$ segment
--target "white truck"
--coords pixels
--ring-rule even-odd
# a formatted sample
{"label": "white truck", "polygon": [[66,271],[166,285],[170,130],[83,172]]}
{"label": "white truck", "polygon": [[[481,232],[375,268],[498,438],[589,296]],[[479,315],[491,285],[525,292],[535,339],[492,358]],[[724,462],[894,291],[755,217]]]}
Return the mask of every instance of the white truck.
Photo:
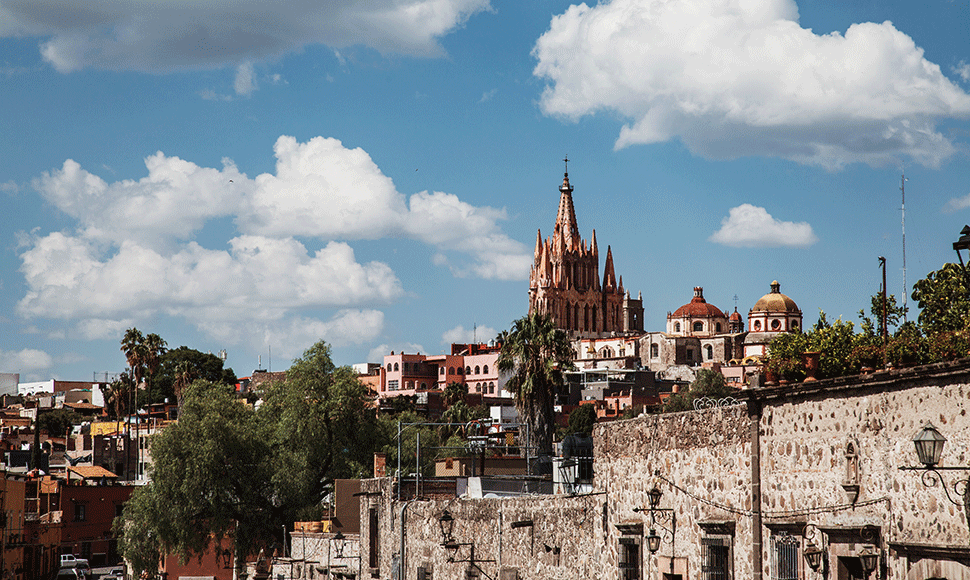
{"label": "white truck", "polygon": [[62,554],[60,557],[60,568],[81,568],[88,569],[91,568],[87,559],[76,558],[73,554]]}

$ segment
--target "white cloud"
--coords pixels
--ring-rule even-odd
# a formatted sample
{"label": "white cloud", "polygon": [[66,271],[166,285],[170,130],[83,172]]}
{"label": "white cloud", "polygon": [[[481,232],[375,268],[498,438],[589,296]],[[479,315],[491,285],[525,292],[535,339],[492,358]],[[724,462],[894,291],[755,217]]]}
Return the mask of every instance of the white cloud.
{"label": "white cloud", "polygon": [[254,68],[252,62],[247,61],[238,65],[234,82],[234,90],[237,95],[248,96],[258,88],[257,85]]}
{"label": "white cloud", "polygon": [[695,154],[717,159],[751,155],[773,156],[834,169],[855,161],[880,166],[908,157],[925,166],[935,166],[955,153],[955,145],[935,128],[942,118],[970,116],[970,96],[944,76],[937,65],[926,60],[911,38],[887,22],[854,24],[845,32],[820,35],[798,25],[798,10],[794,0],[611,0],[593,6],[574,5],[552,20],[549,30],[539,38],[532,52],[538,61],[533,74],[550,82],[540,99],[544,113],[574,119],[601,111],[614,112],[631,121],[621,129],[616,148],[679,139]]}
{"label": "white cloud", "polygon": [[43,351],[35,349],[23,349],[19,351],[4,351],[0,350],[0,372],[29,373],[34,373],[49,369],[53,366],[53,358],[47,353]]}
{"label": "white cloud", "polygon": [[484,92],[480,98],[479,103],[483,103],[489,100],[494,97],[497,93],[497,89],[491,89],[491,90]]}
{"label": "white cloud", "polygon": [[384,355],[388,355],[393,352],[402,353],[429,353],[421,345],[414,343],[399,343],[395,345],[381,344],[371,349],[368,354],[367,362],[371,362],[382,363]]}
{"label": "white cloud", "polygon": [[120,320],[116,320],[96,318],[88,318],[79,321],[77,325],[77,330],[83,340],[112,340],[124,335],[127,329],[132,328],[136,326],[136,321],[132,318],[125,318]]}
{"label": "white cloud", "polygon": [[446,331],[442,335],[442,343],[447,344],[460,343],[458,344],[481,343],[486,343],[496,337],[498,333],[495,329],[485,326],[478,326],[477,328],[467,329],[460,325]]}
{"label": "white cloud", "polygon": [[961,60],[956,67],[951,67],[952,72],[960,77],[962,81],[966,82],[970,82],[970,63]]}
{"label": "white cloud", "polygon": [[748,204],[743,204],[730,210],[729,216],[722,219],[721,229],[710,236],[709,241],[733,247],[806,247],[815,243],[817,239],[810,225],[805,222],[785,222],[775,219],[763,208]]}
{"label": "white cloud", "polygon": [[0,192],[8,194],[15,194],[19,192],[19,187],[13,180],[9,180],[5,182],[0,182]]}
{"label": "white cloud", "polygon": [[280,55],[315,43],[332,47],[367,46],[380,52],[433,57],[442,53],[438,40],[463,25],[470,16],[490,8],[487,0],[332,0],[325,2],[268,3],[258,0],[223,2],[200,0],[191,4],[190,14],[184,2],[169,0],[150,2],[77,2],[73,0],[5,0],[0,9],[0,37],[33,36],[48,38],[41,46],[41,55],[59,71],[70,72],[85,68],[155,72],[219,67]]}
{"label": "white cloud", "polygon": [[970,208],[970,194],[962,197],[950,199],[944,207],[943,209],[944,213],[951,213],[968,208]]}
{"label": "white cloud", "polygon": [[218,93],[212,89],[206,89],[200,90],[199,95],[203,100],[218,101],[231,101],[233,100],[231,95],[226,95]]}

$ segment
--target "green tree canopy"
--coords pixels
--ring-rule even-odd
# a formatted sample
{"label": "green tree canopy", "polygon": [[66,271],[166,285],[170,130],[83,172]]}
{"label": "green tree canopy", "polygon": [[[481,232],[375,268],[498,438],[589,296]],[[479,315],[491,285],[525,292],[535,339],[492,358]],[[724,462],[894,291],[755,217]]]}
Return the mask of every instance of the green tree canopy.
{"label": "green tree canopy", "polygon": [[970,298],[964,273],[959,265],[947,262],[941,269],[931,272],[924,278],[918,281],[914,286],[912,297],[918,304],[921,311],[918,318],[920,328],[924,334],[931,335],[940,332],[965,330],[970,319]]}
{"label": "green tree canopy", "polygon": [[582,404],[570,412],[568,419],[568,434],[581,433],[588,436],[591,434],[597,419],[596,410],[593,404]]}
{"label": "green tree canopy", "polygon": [[72,409],[60,408],[38,414],[37,424],[40,429],[46,430],[51,437],[62,437],[66,436],[74,425],[79,425],[82,421],[82,417]]}
{"label": "green tree canopy", "polygon": [[509,376],[505,388],[514,395],[520,419],[529,426],[529,444],[540,454],[552,454],[555,415],[554,410],[555,398],[564,385],[563,371],[572,368],[572,352],[568,339],[563,331],[557,328],[551,318],[546,314],[534,313],[514,321],[502,346],[497,362],[499,370]]}
{"label": "green tree canopy", "polygon": [[679,412],[693,409],[693,400],[705,397],[716,399],[720,399],[736,395],[737,389],[727,385],[724,377],[721,373],[710,369],[699,369],[695,379],[690,385],[686,393],[678,393],[669,397],[663,407],[663,412]]}
{"label": "green tree canopy", "polygon": [[167,397],[174,402],[180,399],[181,391],[186,386],[196,380],[203,380],[215,383],[234,384],[238,381],[232,368],[224,368],[224,364],[221,358],[210,353],[204,353],[186,346],[181,346],[177,348],[169,350],[160,356],[160,362],[157,374],[155,378],[156,395],[155,400],[160,401]]}
{"label": "green tree canopy", "polygon": [[295,360],[284,382],[268,384],[258,410],[237,398],[231,386],[197,379],[185,391],[180,419],[152,438],[151,449],[154,465],[150,483],[136,490],[116,524],[122,553],[137,569],[155,575],[158,553],[176,553],[184,559],[203,553],[213,538],[232,537],[239,566],[249,556],[281,539],[281,530],[299,519],[321,516],[321,505],[335,478],[362,476],[369,470],[371,451],[384,443],[365,388],[349,368],[336,368],[331,359],[329,346],[320,341]]}

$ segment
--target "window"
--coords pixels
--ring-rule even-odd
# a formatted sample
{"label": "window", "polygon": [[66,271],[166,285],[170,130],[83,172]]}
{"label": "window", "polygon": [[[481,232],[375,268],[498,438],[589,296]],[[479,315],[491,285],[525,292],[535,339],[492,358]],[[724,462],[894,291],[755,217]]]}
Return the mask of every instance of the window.
{"label": "window", "polygon": [[86,521],[86,508],[85,504],[74,502],[74,520],[72,521],[79,522]]}
{"label": "window", "polygon": [[712,360],[713,358],[713,349],[711,345],[706,345],[705,350],[706,348],[706,356],[707,360]]}
{"label": "window", "polygon": [[732,536],[726,535],[717,535],[713,536],[706,536],[701,538],[701,580],[732,580],[732,556],[731,552]]}
{"label": "window", "polygon": [[369,551],[369,568],[377,568],[379,565],[379,541],[378,512],[376,508],[370,508],[368,521]]}
{"label": "window", "polygon": [[693,361],[694,359],[694,354],[693,350],[687,348],[686,353],[686,360],[689,361]]}
{"label": "window", "polygon": [[475,369],[475,373],[476,375],[481,374],[481,371],[479,366],[476,366]]}
{"label": "window", "polygon": [[652,342],[650,351],[652,359],[653,358],[657,358],[659,355],[659,348],[657,344]]}
{"label": "window", "polygon": [[398,363],[394,363],[394,371],[399,371],[399,365]]}
{"label": "window", "polygon": [[458,375],[463,375],[464,370],[463,369],[462,367],[458,367],[457,370]]}
{"label": "window", "polygon": [[489,368],[488,365],[484,365],[483,369],[483,373],[486,374],[490,373],[489,372]]}
{"label": "window", "polygon": [[796,320],[792,320],[790,323],[790,325],[793,330],[797,330],[799,325],[798,321]]}
{"label": "window", "polygon": [[420,388],[423,389],[427,389],[427,384],[425,382],[421,382],[423,383],[420,383]]}
{"label": "window", "polygon": [[719,333],[720,332],[722,331],[722,326],[719,322],[715,324],[715,331]]}
{"label": "window", "polygon": [[439,370],[439,374],[444,375],[445,373],[445,369],[444,367],[440,367]]}
{"label": "window", "polygon": [[391,372],[392,370],[392,365],[393,364],[389,363],[387,365],[387,372]]}
{"label": "window", "polygon": [[775,331],[779,330],[781,327],[781,322],[776,319],[771,321],[771,329]]}
{"label": "window", "polygon": [[760,320],[754,322],[754,328],[756,331],[760,331],[762,329],[762,325]]}
{"label": "window", "polygon": [[489,394],[494,394],[495,392],[495,387],[494,382],[489,382],[488,387]]}
{"label": "window", "polygon": [[455,368],[453,367],[449,367],[449,371],[448,374],[451,375],[455,375]]}
{"label": "window", "polygon": [[681,326],[679,322],[675,323],[675,332],[681,332]]}
{"label": "window", "polygon": [[387,382],[388,388],[389,391],[394,391],[398,390],[399,386],[399,381],[397,380],[391,380]]}
{"label": "window", "polygon": [[406,389],[410,389],[409,390],[414,388],[414,382],[412,381],[407,381],[406,384]]}
{"label": "window", "polygon": [[471,373],[471,367],[469,366],[465,368],[465,373],[466,375],[470,375]]}
{"label": "window", "polygon": [[786,533],[771,536],[771,571],[773,580],[800,580],[798,562],[799,564],[799,542],[796,536]]}
{"label": "window", "polygon": [[620,580],[641,580],[641,568],[640,563],[641,557],[640,550],[641,546],[638,538],[634,537],[621,537],[619,541],[619,573]]}
{"label": "window", "polygon": [[693,325],[693,331],[695,332],[699,332],[703,331],[703,323],[701,322],[694,322]]}

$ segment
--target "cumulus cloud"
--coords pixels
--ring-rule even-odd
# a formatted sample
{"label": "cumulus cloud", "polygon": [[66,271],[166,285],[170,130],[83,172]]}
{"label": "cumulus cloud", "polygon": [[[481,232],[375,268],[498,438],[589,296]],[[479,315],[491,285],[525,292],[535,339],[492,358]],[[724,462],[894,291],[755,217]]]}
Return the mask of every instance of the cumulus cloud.
{"label": "cumulus cloud", "polygon": [[944,213],[951,213],[965,209],[970,207],[970,194],[962,197],[950,199],[944,207],[943,209]]}
{"label": "cumulus cloud", "polygon": [[970,82],[970,63],[961,60],[957,66],[951,68],[952,72],[960,77],[962,81],[966,82]]}
{"label": "cumulus cloud", "polygon": [[475,342],[482,343],[486,343],[496,337],[498,333],[495,329],[485,326],[479,326],[472,329],[466,329],[461,325],[446,331],[442,335],[442,344],[462,343],[466,344]]}
{"label": "cumulus cloud", "polygon": [[[110,337],[146,318],[164,316],[176,317],[227,343],[241,340],[280,345],[287,336],[302,347],[323,337],[336,346],[367,343],[383,330],[383,313],[373,308],[397,301],[405,292],[390,265],[381,261],[358,262],[348,239],[408,238],[430,246],[437,264],[450,267],[455,274],[504,279],[525,279],[532,261],[525,247],[502,233],[499,222],[507,217],[504,210],[468,204],[452,194],[420,192],[407,197],[399,192],[362,149],[347,149],[336,139],[315,138],[304,144],[284,135],[276,142],[277,172],[249,178],[227,159],[220,168],[209,168],[159,152],[145,159],[148,175],[138,180],[107,181],[70,160],[34,180],[33,185],[50,204],[78,221],[75,231],[20,234],[21,270],[28,290],[16,308],[22,317],[68,320],[74,322],[73,335],[89,339]],[[195,237],[212,220],[234,220],[236,226],[223,247],[204,247]],[[339,311],[325,322],[305,313],[323,308]]]}
{"label": "cumulus cloud", "polygon": [[53,366],[53,358],[47,353],[43,351],[35,349],[23,349],[19,351],[6,351],[0,350],[0,371],[5,372],[23,373],[30,374],[49,369]]}
{"label": "cumulus cloud", "polygon": [[630,121],[621,128],[616,148],[679,139],[696,155],[723,159],[749,155],[773,156],[834,169],[856,161],[876,166],[897,162],[905,156],[925,166],[935,166],[952,155],[957,147],[935,127],[941,119],[970,116],[970,97],[941,73],[939,66],[926,60],[911,38],[887,22],[854,24],[843,33],[818,34],[799,25],[797,4],[792,0],[727,0],[611,0],[593,6],[575,5],[553,18],[549,30],[539,38],[532,52],[538,61],[533,74],[549,82],[540,99],[545,114],[574,119],[608,110]]}
{"label": "cumulus cloud", "polygon": [[424,349],[422,345],[414,343],[405,342],[390,345],[386,344],[381,344],[371,349],[368,354],[367,362],[371,362],[382,363],[384,355],[388,355],[393,352],[402,353],[427,353],[428,351]]}
{"label": "cumulus cloud", "polygon": [[61,73],[87,68],[155,72],[220,67],[282,54],[315,44],[333,47],[366,46],[381,52],[430,57],[443,53],[438,40],[463,25],[470,16],[490,8],[488,0],[332,0],[325,2],[266,3],[260,0],[217,1],[201,0],[192,3],[189,10],[184,2],[169,0],[153,2],[102,2],[80,3],[73,0],[5,0],[0,7],[0,37],[31,36],[47,38],[40,46],[42,56]]}
{"label": "cumulus cloud", "polygon": [[234,90],[237,95],[245,96],[249,96],[253,91],[257,89],[257,85],[254,68],[252,62],[244,62],[237,67],[234,83]]}
{"label": "cumulus cloud", "polygon": [[743,204],[730,210],[729,216],[722,219],[721,228],[709,238],[712,242],[734,247],[806,247],[815,243],[817,239],[810,225],[805,222],[786,222],[775,219],[763,208],[748,204]]}

